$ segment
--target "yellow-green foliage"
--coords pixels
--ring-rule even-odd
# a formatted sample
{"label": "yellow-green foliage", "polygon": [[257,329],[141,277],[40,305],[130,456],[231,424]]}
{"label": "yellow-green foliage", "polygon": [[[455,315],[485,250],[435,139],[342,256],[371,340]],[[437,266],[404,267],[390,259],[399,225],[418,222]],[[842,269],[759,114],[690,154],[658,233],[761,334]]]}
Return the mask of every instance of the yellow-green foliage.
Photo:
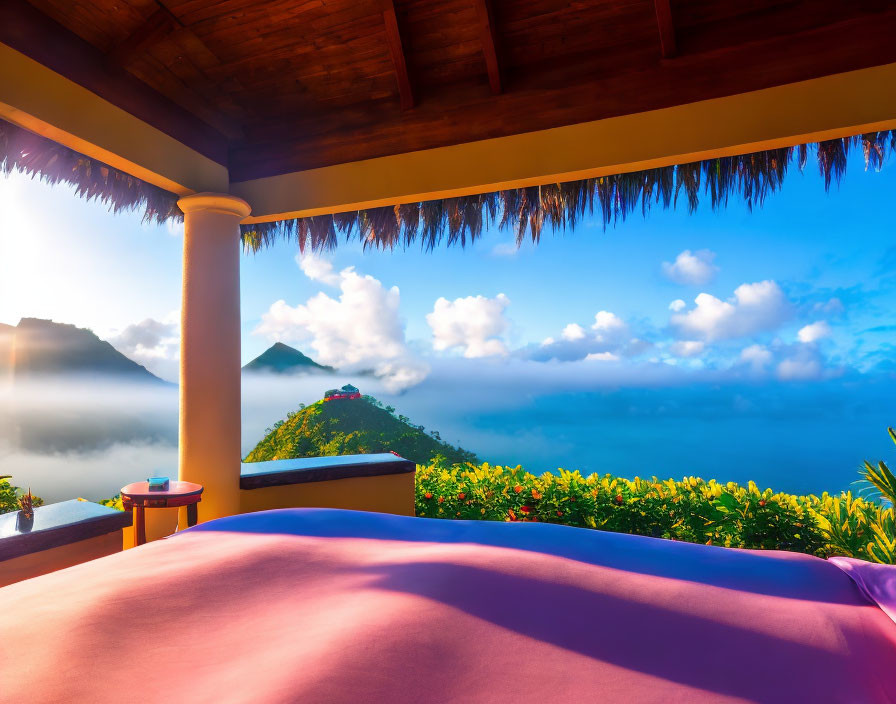
{"label": "yellow-green foliage", "polygon": [[849,494],[799,496],[759,489],[752,480],[746,487],[688,476],[680,481],[637,478],[630,480],[610,475],[588,475],[562,470],[537,476],[516,467],[481,465],[451,466],[435,464],[416,468],[416,512],[419,517],[547,522],[732,547],[797,551],[822,556],[837,554],[886,563],[896,563],[896,530],[893,509]]}
{"label": "yellow-green foliage", "polygon": [[[4,475],[0,477],[0,514],[16,511],[20,509],[19,498],[26,492],[16,486],[12,485],[8,480],[12,477]],[[39,506],[44,503],[38,496],[33,496],[33,506]]]}
{"label": "yellow-green foliage", "polygon": [[385,406],[372,397],[366,396],[361,399],[315,403],[287,415],[286,419],[275,424],[245,459],[246,463],[300,457],[330,456],[363,453],[395,452],[412,461],[426,463],[440,456],[456,463],[475,462],[479,459],[472,453],[442,441],[437,432],[426,432],[422,426],[415,426],[404,416],[395,414],[395,408]]}
{"label": "yellow-green foliage", "polygon": [[100,500],[99,502],[101,505],[116,509],[121,511],[125,510],[124,509],[122,501],[120,494],[116,494],[114,497],[107,499]]}

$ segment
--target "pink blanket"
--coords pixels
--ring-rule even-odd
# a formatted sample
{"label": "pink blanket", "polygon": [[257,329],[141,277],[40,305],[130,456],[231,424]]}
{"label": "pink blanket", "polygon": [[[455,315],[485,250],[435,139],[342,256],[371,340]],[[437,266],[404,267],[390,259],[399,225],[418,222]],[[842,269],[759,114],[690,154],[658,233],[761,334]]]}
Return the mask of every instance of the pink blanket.
{"label": "pink blanket", "polygon": [[159,542],[0,589],[0,701],[7,702],[598,702],[896,702],[896,626],[834,563],[798,554],[732,550],[550,525],[439,521],[345,511],[304,509],[249,514],[208,523]]}

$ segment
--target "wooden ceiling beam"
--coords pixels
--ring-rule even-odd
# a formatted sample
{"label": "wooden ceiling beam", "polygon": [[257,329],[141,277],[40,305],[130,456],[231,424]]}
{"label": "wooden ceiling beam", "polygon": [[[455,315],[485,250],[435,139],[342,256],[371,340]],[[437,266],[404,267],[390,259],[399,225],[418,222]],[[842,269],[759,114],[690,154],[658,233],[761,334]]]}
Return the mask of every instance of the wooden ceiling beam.
{"label": "wooden ceiling beam", "polygon": [[402,110],[410,110],[414,105],[414,97],[408,74],[405,55],[403,50],[400,32],[393,0],[382,0],[382,11],[385,27],[388,46],[396,74]]}
{"label": "wooden ceiling beam", "polygon": [[[101,51],[37,9],[25,0],[3,0],[0,4],[0,42],[137,118],[219,164],[226,165],[228,161],[228,144],[224,135],[196,115],[118,66],[111,66]],[[47,122],[53,125],[55,118],[45,117]],[[46,99],[52,102],[52,97],[48,95]],[[61,110],[64,103],[58,103]]]}
{"label": "wooden ceiling beam", "polygon": [[159,42],[180,27],[175,17],[165,8],[160,6],[148,19],[126,38],[109,51],[106,56],[106,62],[125,68],[132,58],[144,52],[151,46]]}
{"label": "wooden ceiling beam", "polygon": [[501,70],[497,50],[498,45],[492,0],[474,0],[478,19],[485,61],[492,94],[500,94],[502,90]]}
{"label": "wooden ceiling beam", "polygon": [[655,11],[658,25],[661,46],[661,50],[663,58],[669,58],[674,57],[677,53],[677,48],[674,23],[670,5],[670,0],[654,0]]}
{"label": "wooden ceiling beam", "polygon": [[[220,63],[203,42],[175,15],[160,1],[156,0],[157,9],[135,30],[106,54],[104,60],[109,69],[122,69],[131,71],[130,64],[137,58],[169,38],[185,38],[194,45],[194,49],[206,55],[214,65]],[[237,116],[229,114],[211,87],[205,88],[205,84],[189,85],[176,71],[171,70],[173,80],[165,87],[170,98],[229,138],[244,138],[244,131]],[[203,67],[194,62],[195,68],[207,80]]]}

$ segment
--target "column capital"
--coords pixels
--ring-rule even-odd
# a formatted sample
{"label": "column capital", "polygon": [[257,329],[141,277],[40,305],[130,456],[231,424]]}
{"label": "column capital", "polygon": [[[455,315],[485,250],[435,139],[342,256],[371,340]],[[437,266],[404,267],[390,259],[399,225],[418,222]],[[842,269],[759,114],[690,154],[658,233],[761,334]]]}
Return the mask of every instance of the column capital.
{"label": "column capital", "polygon": [[184,214],[203,211],[215,212],[238,216],[241,220],[249,215],[251,211],[251,207],[244,199],[228,194],[204,192],[182,197],[177,202],[178,206]]}

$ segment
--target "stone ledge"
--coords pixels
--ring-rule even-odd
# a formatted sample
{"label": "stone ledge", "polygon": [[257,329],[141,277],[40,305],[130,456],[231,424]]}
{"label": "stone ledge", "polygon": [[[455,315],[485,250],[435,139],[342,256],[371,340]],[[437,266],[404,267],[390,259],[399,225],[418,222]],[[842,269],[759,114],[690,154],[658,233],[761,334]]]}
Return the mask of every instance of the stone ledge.
{"label": "stone ledge", "polygon": [[132,514],[90,502],[75,499],[34,508],[34,521],[28,530],[18,525],[18,511],[0,515],[0,561],[6,560],[100,536],[120,530],[132,524]]}
{"label": "stone ledge", "polygon": [[415,472],[416,467],[415,463],[390,453],[383,453],[277,460],[242,464],[241,471],[240,488],[246,490],[314,482],[319,482],[358,477],[366,477]]}

